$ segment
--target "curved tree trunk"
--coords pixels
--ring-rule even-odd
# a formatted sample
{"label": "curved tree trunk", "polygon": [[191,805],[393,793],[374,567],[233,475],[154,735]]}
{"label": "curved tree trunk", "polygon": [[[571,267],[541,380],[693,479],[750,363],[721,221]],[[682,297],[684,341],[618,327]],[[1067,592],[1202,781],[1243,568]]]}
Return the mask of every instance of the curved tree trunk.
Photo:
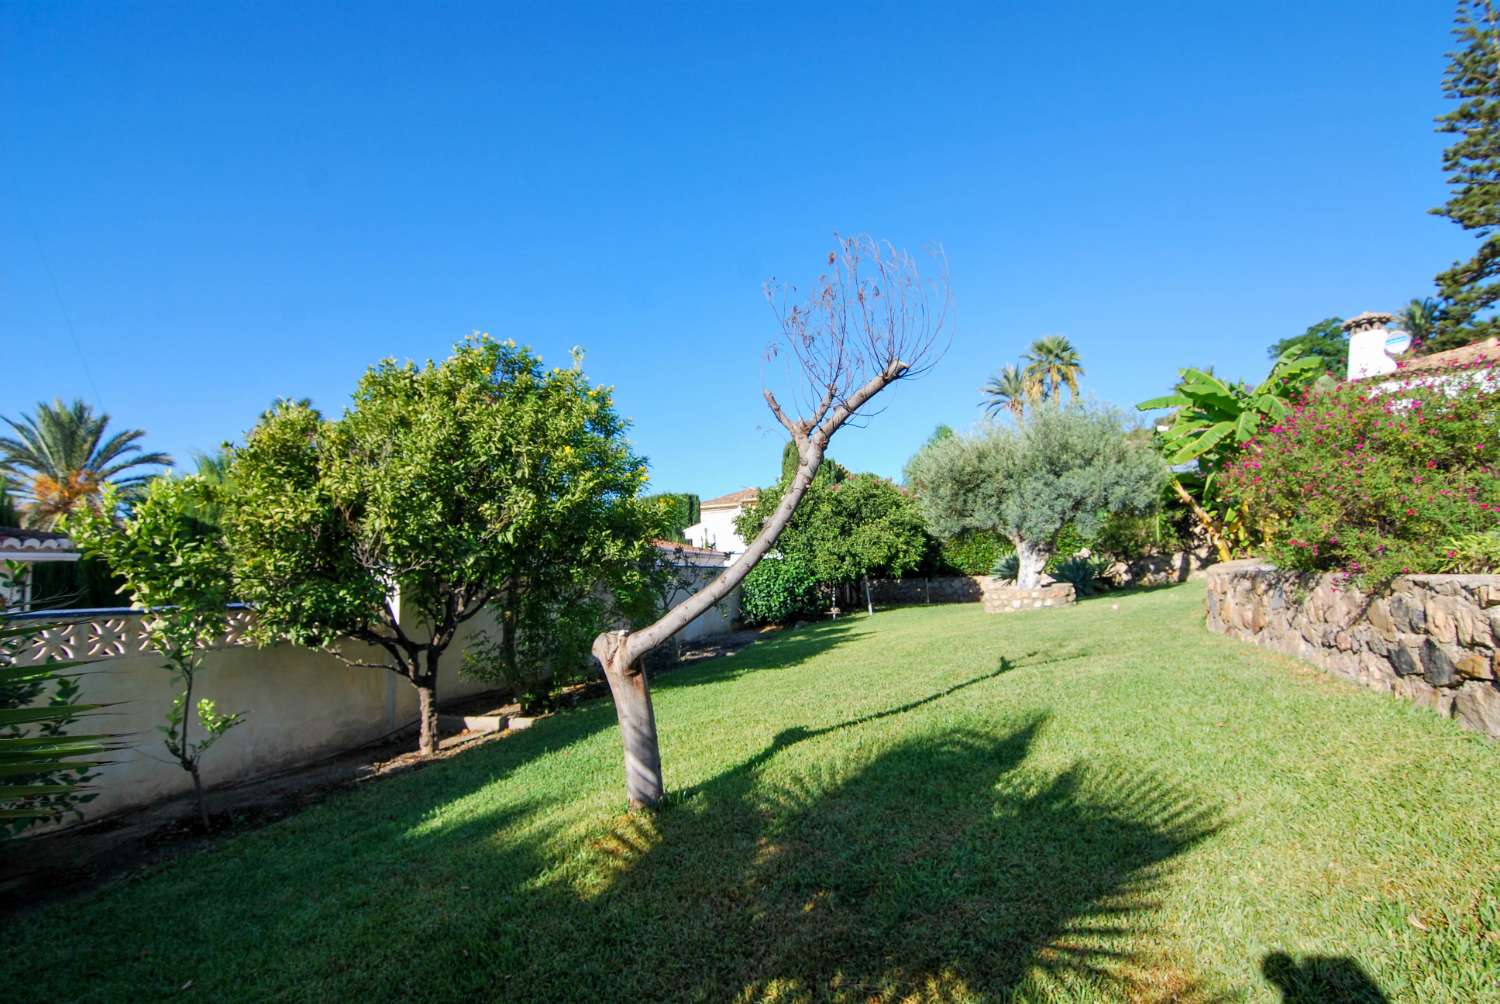
{"label": "curved tree trunk", "polygon": [[771,412],[788,431],[799,455],[798,467],[770,517],[743,553],[710,583],[640,631],[611,631],[597,636],[591,648],[609,682],[621,729],[627,775],[627,794],[632,808],[653,808],[660,802],[664,789],[661,772],[659,747],[647,676],[640,662],[644,657],[727,596],[771,549],[809,488],[825,454],[830,437],[880,390],[909,373],[910,365],[893,353],[879,371],[846,395],[841,394],[836,371],[834,381],[817,389],[823,395],[811,418],[799,420],[789,418],[769,390],[763,392]]}
{"label": "curved tree trunk", "polygon": [[656,727],[647,674],[640,660],[628,661],[627,631],[617,631],[600,635],[594,642],[593,652],[603,668],[617,712],[624,750],[627,797],[632,810],[655,807],[663,797],[664,789]]}

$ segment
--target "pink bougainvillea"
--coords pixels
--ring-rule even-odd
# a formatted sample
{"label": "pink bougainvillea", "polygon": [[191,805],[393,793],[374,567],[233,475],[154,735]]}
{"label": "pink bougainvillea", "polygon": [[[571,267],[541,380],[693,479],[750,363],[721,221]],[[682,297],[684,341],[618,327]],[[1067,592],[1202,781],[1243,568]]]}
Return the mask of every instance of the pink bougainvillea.
{"label": "pink bougainvillea", "polygon": [[1500,480],[1483,459],[1500,433],[1500,374],[1487,363],[1463,373],[1441,377],[1408,375],[1402,382],[1375,387],[1360,381],[1305,395],[1282,422],[1265,431],[1225,473],[1227,491],[1241,503],[1261,534],[1263,555],[1283,567],[1311,570],[1336,570],[1366,583],[1408,572],[1479,570],[1460,567],[1469,549],[1452,546],[1456,539],[1500,534]]}

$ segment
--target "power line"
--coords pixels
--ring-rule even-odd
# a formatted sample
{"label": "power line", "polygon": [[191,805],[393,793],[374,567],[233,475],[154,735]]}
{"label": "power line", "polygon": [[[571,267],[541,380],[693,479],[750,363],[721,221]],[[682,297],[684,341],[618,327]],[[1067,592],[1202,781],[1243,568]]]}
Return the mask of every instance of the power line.
{"label": "power line", "polygon": [[104,403],[97,384],[93,376],[62,295],[61,290],[38,232],[28,215],[25,220],[35,243],[39,257],[48,276],[58,306],[71,340],[78,355],[80,365],[93,392],[96,405],[103,411]]}

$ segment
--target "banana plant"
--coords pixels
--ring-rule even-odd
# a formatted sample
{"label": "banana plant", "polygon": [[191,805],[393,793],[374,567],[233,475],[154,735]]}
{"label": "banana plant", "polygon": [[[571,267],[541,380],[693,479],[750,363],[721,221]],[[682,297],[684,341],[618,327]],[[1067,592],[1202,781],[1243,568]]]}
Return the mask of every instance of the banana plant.
{"label": "banana plant", "polygon": [[1265,379],[1256,387],[1224,381],[1206,370],[1183,368],[1173,394],[1138,403],[1137,410],[1176,409],[1171,422],[1159,431],[1159,446],[1167,461],[1175,467],[1193,463],[1193,469],[1177,472],[1170,483],[1175,494],[1190,508],[1223,561],[1232,557],[1233,541],[1244,536],[1243,515],[1219,500],[1215,482],[1226,462],[1239,452],[1244,443],[1291,413],[1291,400],[1315,378],[1322,365],[1316,357],[1303,356],[1294,348],[1278,358]]}

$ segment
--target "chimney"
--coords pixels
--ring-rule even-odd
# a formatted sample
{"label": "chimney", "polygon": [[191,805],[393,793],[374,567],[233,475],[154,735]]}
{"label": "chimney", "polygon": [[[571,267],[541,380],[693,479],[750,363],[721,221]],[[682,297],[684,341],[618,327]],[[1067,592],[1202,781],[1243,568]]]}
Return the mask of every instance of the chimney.
{"label": "chimney", "polygon": [[1341,326],[1349,338],[1347,379],[1353,380],[1371,376],[1392,373],[1397,370],[1397,362],[1386,353],[1386,342],[1392,333],[1385,326],[1394,319],[1393,315],[1385,312],[1367,311],[1348,320]]}

